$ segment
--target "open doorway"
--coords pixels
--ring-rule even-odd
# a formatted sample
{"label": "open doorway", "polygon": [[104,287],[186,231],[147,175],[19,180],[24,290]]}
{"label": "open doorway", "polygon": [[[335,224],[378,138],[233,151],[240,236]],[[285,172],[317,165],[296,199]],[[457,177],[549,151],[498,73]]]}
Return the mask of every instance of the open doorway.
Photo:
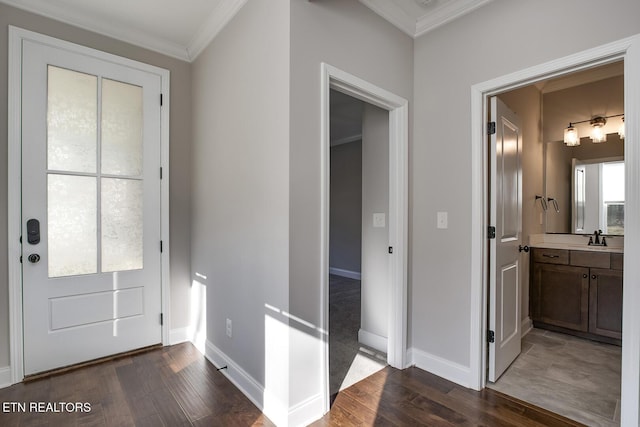
{"label": "open doorway", "polygon": [[[516,295],[520,305],[512,309],[488,304],[489,331],[502,324],[501,314],[516,313],[517,325],[506,331],[496,331],[487,348],[488,369],[487,386],[589,425],[620,425],[622,331],[624,224],[624,177],[609,188],[605,176],[609,166],[624,166],[624,63],[620,61],[540,81],[495,95],[520,121],[518,148],[523,154],[510,163],[516,165],[515,184],[500,187],[500,174],[508,164],[492,151],[489,157],[491,174],[488,185],[492,209],[488,216],[500,229],[500,213],[508,210],[500,204],[504,189],[520,185],[521,191],[516,221],[519,226],[517,239],[506,239],[499,229],[491,244],[497,248],[489,257],[488,268],[497,279],[489,279],[489,303],[493,300],[495,282],[499,290],[501,278],[509,277],[500,261],[511,243],[515,254],[513,281],[516,287],[513,292],[498,292],[502,295]],[[502,340],[511,332],[518,332],[518,351],[493,372],[495,355],[503,352]],[[587,180],[576,171],[585,172],[585,163],[593,171]],[[606,142],[593,137],[595,129],[606,135]],[[499,138],[502,115],[489,118],[497,124]],[[566,133],[578,132],[578,139],[567,139]],[[594,213],[585,215],[585,206],[592,206]]]}
{"label": "open doorway", "polygon": [[329,367],[331,396],[385,367],[387,358],[389,271],[390,264],[387,251],[389,238],[387,224],[389,200],[389,116],[389,112],[337,91],[330,90],[330,220],[329,243]]}
{"label": "open doorway", "polygon": [[[365,102],[365,109],[372,107],[387,118],[376,122],[385,124],[387,161],[386,185],[388,189],[387,214],[383,218],[375,216],[377,224],[384,219],[384,246],[378,241],[375,245],[384,262],[377,262],[388,266],[386,272],[375,273],[376,279],[386,284],[385,298],[387,335],[386,344],[379,347],[386,350],[386,363],[393,367],[402,369],[406,367],[407,311],[407,278],[408,206],[408,101],[371,83],[324,63],[321,67],[321,145],[322,181],[321,220],[322,226],[321,265],[323,330],[329,331],[329,313],[330,197],[330,109],[331,89]],[[324,378],[324,412],[330,410],[329,334],[325,334],[323,342],[323,355],[322,374]],[[367,325],[359,335],[359,340],[374,338],[372,334],[365,334]],[[368,222],[373,227],[373,213],[383,213],[375,210],[362,223]],[[379,185],[373,184],[374,189]]]}

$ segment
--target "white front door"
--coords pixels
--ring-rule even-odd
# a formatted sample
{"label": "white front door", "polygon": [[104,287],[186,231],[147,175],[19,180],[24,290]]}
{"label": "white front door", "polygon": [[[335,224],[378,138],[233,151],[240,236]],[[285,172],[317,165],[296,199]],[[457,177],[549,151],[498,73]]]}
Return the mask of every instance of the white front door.
{"label": "white front door", "polygon": [[495,239],[490,240],[489,323],[490,334],[493,333],[493,342],[489,341],[489,381],[495,382],[521,352],[520,270],[520,256],[519,247],[522,243],[522,169],[521,164],[522,142],[519,119],[510,109],[495,96],[491,100],[491,117],[495,122],[495,133],[491,136],[490,173],[491,193],[490,220],[495,226]]}
{"label": "white front door", "polygon": [[23,44],[22,75],[22,216],[24,373],[28,375],[150,345],[161,343],[160,162],[160,76],[89,55],[26,40]]}

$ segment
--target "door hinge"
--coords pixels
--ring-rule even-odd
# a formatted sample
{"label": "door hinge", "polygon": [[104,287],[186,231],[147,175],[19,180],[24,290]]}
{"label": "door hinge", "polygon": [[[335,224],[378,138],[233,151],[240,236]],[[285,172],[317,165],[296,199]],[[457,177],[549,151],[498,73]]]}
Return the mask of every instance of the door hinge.
{"label": "door hinge", "polygon": [[22,236],[20,236],[19,241],[21,245],[22,243]]}
{"label": "door hinge", "polygon": [[160,244],[160,251],[162,254],[163,250],[163,242],[161,239]]}
{"label": "door hinge", "polygon": [[388,252],[389,254],[393,254],[393,247],[391,246],[388,247]]}
{"label": "door hinge", "polygon": [[488,330],[487,333],[487,339],[488,343],[494,343],[495,341],[495,332],[492,330]]}
{"label": "door hinge", "polygon": [[492,135],[496,133],[496,122],[494,121],[490,122],[488,122],[487,127],[487,131],[488,135]]}
{"label": "door hinge", "polygon": [[163,95],[161,92],[160,97],[160,106],[163,106]]}
{"label": "door hinge", "polygon": [[160,313],[160,325],[163,325],[163,313]]}
{"label": "door hinge", "polygon": [[23,261],[23,257],[21,254],[20,258],[20,262],[22,265]]}
{"label": "door hinge", "polygon": [[163,169],[164,168],[160,167],[160,179],[163,179]]}
{"label": "door hinge", "polygon": [[495,226],[488,226],[488,239],[495,239],[496,235],[496,230]]}

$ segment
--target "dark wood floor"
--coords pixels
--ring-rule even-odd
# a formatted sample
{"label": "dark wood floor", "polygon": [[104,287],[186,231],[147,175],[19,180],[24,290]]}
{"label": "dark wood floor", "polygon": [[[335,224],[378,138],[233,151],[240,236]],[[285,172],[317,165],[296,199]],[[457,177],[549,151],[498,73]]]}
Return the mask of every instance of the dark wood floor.
{"label": "dark wood floor", "polygon": [[[190,344],[181,344],[80,369],[67,373],[13,386],[0,390],[0,426],[170,426],[273,426],[273,424]],[[489,389],[479,393],[461,387],[413,367],[403,371],[387,368],[339,393],[330,413],[312,426],[438,426],[443,425],[526,426],[574,426],[579,425],[545,411],[514,400]],[[60,402],[89,402],[92,411],[84,413],[45,413],[29,412],[29,405],[33,402],[55,403]],[[3,412],[11,402],[26,402],[28,412]]]}

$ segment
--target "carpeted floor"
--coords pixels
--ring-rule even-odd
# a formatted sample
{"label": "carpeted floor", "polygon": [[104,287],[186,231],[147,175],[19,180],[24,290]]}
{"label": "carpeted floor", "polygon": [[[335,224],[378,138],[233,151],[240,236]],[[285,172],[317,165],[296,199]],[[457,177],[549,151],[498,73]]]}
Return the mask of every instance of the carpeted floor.
{"label": "carpeted floor", "polygon": [[386,354],[365,346],[358,342],[358,332],[360,325],[361,306],[360,301],[361,290],[360,281],[333,275],[330,275],[329,284],[329,354],[330,384],[331,395],[335,395],[339,391],[373,374],[386,366]]}

